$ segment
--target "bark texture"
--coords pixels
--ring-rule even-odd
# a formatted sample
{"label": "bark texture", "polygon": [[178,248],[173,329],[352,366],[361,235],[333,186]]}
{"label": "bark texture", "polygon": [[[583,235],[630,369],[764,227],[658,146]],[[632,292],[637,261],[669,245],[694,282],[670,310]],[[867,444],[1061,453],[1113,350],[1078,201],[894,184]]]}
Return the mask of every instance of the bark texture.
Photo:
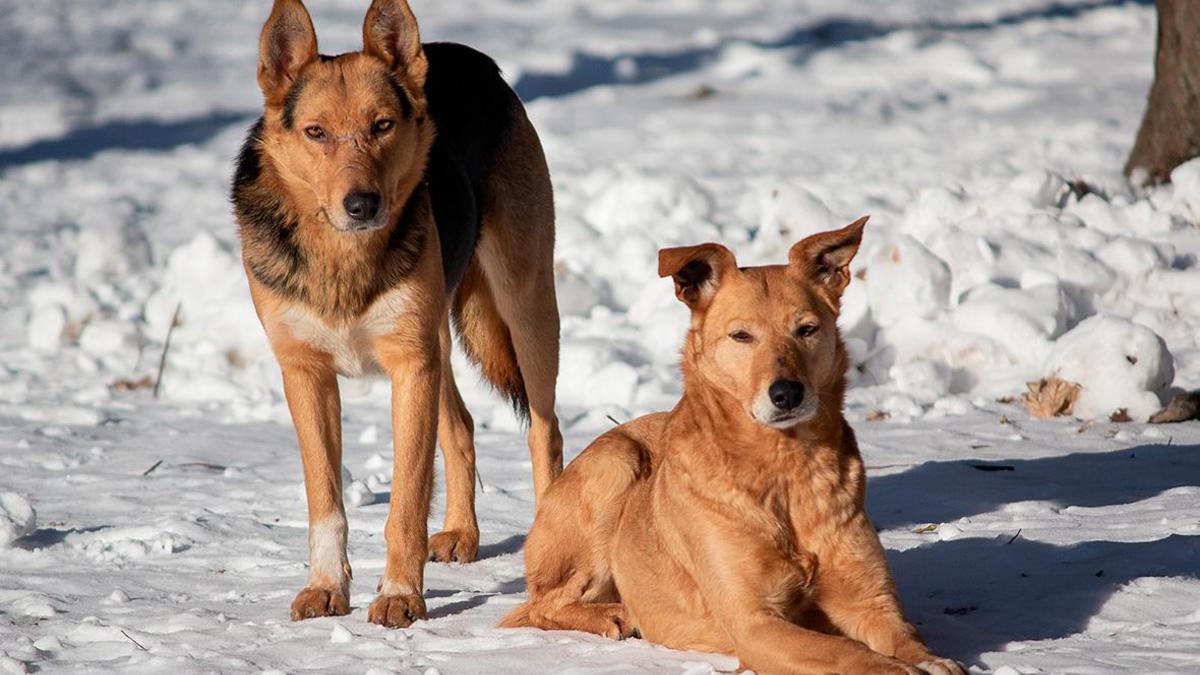
{"label": "bark texture", "polygon": [[1157,0],[1158,21],[1155,78],[1149,96],[1146,111],[1132,151],[1124,169],[1128,177],[1137,169],[1144,169],[1150,182],[1165,182],[1176,166],[1200,154],[1200,0]]}

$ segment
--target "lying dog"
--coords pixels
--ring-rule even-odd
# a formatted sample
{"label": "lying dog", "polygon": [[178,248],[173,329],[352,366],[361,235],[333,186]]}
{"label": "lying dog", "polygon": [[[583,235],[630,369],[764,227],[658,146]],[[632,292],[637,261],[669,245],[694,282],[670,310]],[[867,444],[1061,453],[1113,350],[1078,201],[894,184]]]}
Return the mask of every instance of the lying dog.
{"label": "lying dog", "polygon": [[660,251],[659,274],[673,277],[677,295],[692,311],[691,327],[681,356],[685,394],[673,411],[646,416],[604,434],[575,459],[543,498],[525,545],[529,600],[503,619],[501,625],[587,631],[618,638],[636,634],[670,647],[736,654],[745,667],[761,673],[963,673],[957,663],[932,656],[902,615],[880,541],[864,510],[866,479],[854,435],[842,416],[847,358],[836,324],[842,291],[850,281],[849,264],[861,241],[865,217],[843,229],[812,235],[791,248],[788,265],[739,268],[730,250],[715,243]]}
{"label": "lying dog", "polygon": [[[540,496],[561,469],[561,438],[553,409],[560,343],[553,273],[554,218],[552,192],[543,150],[519,100],[487,56],[458,44],[421,44],[416,21],[405,0],[374,0],[363,23],[363,52],[320,56],[311,18],[300,0],[276,0],[260,37],[258,80],[266,102],[263,116],[251,130],[238,160],[232,195],[252,298],[282,371],[284,389],[300,445],[309,513],[310,578],[292,604],[292,619],[347,614],[350,578],[341,482],[341,416],[337,376],[380,372],[391,380],[394,461],[385,571],[368,619],[387,626],[405,626],[424,615],[423,576],[425,559],[471,561],[477,555],[479,534],[474,508],[475,463],[472,421],[456,389],[450,367],[450,317],[468,353],[481,366],[484,376],[529,417],[535,496]],[[426,541],[435,437],[446,457],[447,507],[444,530]]]}

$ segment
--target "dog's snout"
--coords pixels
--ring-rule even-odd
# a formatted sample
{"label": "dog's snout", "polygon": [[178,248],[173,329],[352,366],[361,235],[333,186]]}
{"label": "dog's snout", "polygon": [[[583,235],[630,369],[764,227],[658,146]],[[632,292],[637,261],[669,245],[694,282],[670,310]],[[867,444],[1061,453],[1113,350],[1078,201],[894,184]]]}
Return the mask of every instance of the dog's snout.
{"label": "dog's snout", "polygon": [[792,380],[777,380],[769,386],[768,394],[773,405],[780,410],[787,411],[794,409],[802,403],[805,391],[802,383]]}
{"label": "dog's snout", "polygon": [[378,214],[381,201],[379,193],[355,191],[347,195],[343,202],[344,209],[351,218],[357,221],[370,221]]}

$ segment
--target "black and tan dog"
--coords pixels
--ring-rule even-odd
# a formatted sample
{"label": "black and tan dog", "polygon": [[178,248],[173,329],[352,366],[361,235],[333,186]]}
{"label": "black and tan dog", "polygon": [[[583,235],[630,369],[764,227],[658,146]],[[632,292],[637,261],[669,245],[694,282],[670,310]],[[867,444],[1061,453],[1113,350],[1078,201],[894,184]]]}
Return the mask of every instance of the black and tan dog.
{"label": "black and tan dog", "polygon": [[[479,534],[475,515],[473,426],[450,374],[450,318],[455,322],[462,344],[490,381],[530,418],[529,439],[537,497],[561,470],[561,438],[553,408],[558,365],[559,325],[553,279],[554,204],[543,150],[519,100],[488,57],[463,45],[421,43],[415,19],[405,0],[374,0],[364,20],[364,50],[332,57],[319,54],[311,18],[300,0],[277,0],[260,37],[258,81],[265,97],[264,115],[251,130],[238,161],[232,194],[253,301],[282,370],[285,392],[300,445],[309,513],[310,578],[292,604],[292,619],[348,613],[350,573],[346,550],[347,524],[342,503],[340,406],[337,377],[378,371],[391,379],[395,475],[386,529],[387,561],[369,621],[399,627],[425,616],[423,570],[426,559],[470,561],[477,555]],[[448,501],[444,530],[426,541],[435,439],[444,450]]]}

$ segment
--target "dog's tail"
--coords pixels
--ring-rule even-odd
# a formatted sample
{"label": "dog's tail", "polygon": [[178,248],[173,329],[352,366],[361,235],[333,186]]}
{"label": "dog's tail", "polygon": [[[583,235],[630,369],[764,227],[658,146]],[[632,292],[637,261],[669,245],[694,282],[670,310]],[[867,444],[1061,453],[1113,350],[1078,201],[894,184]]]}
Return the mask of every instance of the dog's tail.
{"label": "dog's tail", "polygon": [[498,627],[507,628],[536,627],[533,623],[531,619],[529,602],[523,602],[511,611],[499,622]]}
{"label": "dog's tail", "polygon": [[467,357],[480,368],[485,379],[511,402],[518,416],[526,422],[529,418],[529,401],[524,381],[518,363],[510,329],[499,313],[492,290],[477,260],[473,260],[469,265],[457,289],[451,309],[451,318]]}

